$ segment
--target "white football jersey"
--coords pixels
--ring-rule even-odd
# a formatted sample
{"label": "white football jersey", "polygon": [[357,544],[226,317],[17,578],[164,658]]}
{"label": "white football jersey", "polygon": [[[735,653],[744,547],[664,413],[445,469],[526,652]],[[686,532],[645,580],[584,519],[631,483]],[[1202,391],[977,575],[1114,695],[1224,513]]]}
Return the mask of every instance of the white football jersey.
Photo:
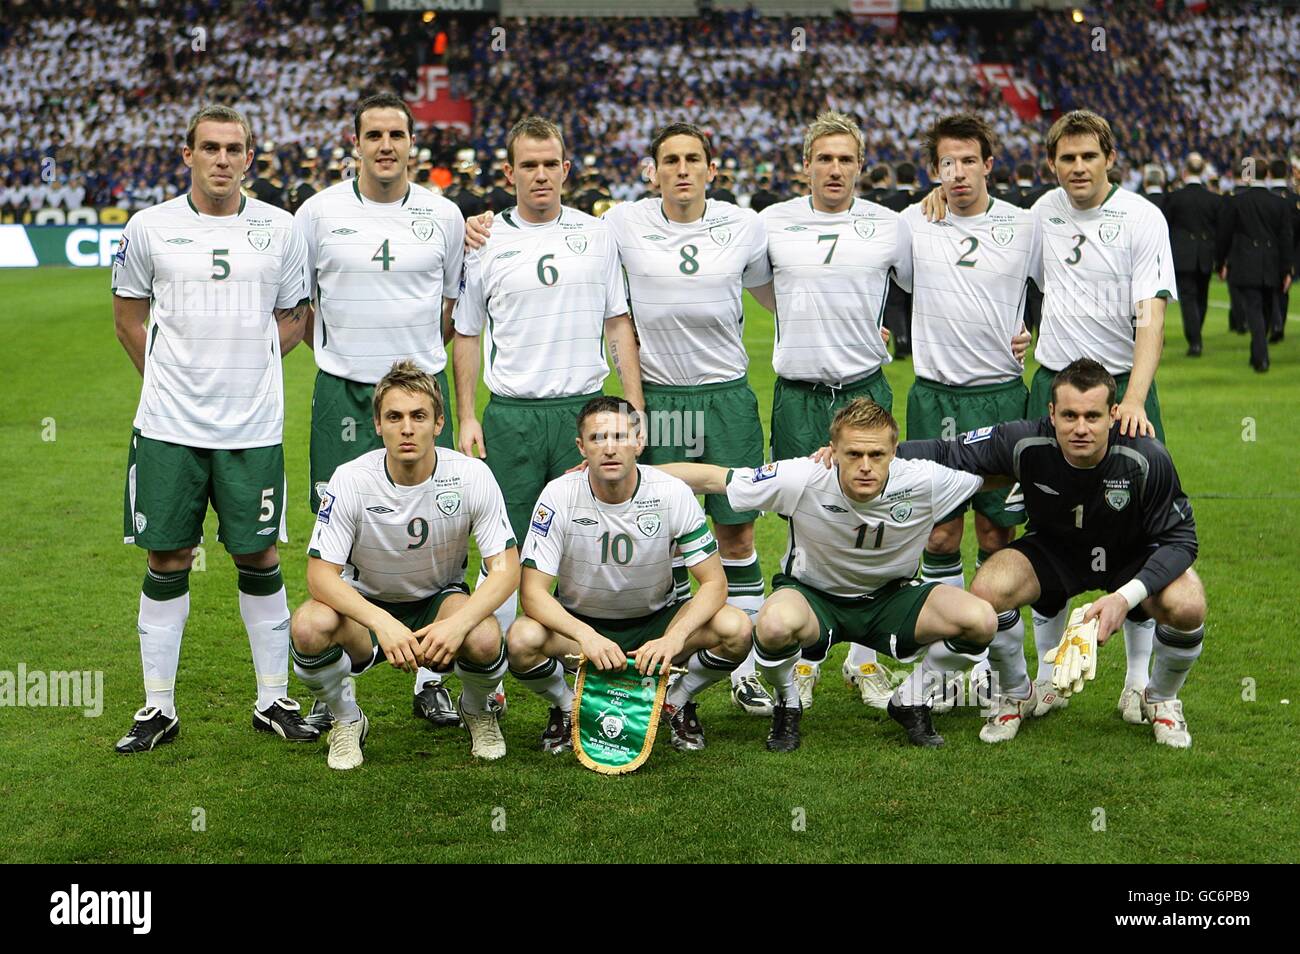
{"label": "white football jersey", "polygon": [[604,321],[628,312],[615,241],[606,223],[571,207],[562,207],[559,217],[541,225],[524,221],[514,207],[496,217],[488,242],[466,256],[464,285],[454,313],[457,333],[483,336],[484,380],[491,393],[511,398],[546,398],[582,395],[600,390],[609,372],[604,346]]}
{"label": "white football jersey", "polygon": [[640,342],[640,358],[643,381],[654,384],[680,386],[721,383],[745,376],[749,360],[743,341],[743,288],[766,284],[771,278],[767,257],[767,236],[755,212],[709,198],[702,219],[689,223],[674,223],[665,216],[661,198],[652,197],[612,207],[603,217],[613,231],[626,278],[630,308]]}
{"label": "white football jersey", "polygon": [[843,213],[823,213],[813,209],[810,197],[800,197],[769,206],[759,215],[766,228],[777,308],[773,365],[779,376],[789,379],[841,386],[861,380],[892,360],[879,335],[891,275],[904,290],[912,290],[913,272],[910,228],[898,213],[860,197]]}
{"label": "white football jersey", "polygon": [[1042,231],[1041,286],[1044,292],[1042,323],[1035,355],[1040,364],[1058,371],[1080,357],[1094,358],[1113,374],[1132,371],[1135,336],[1135,302],[1159,297],[1176,298],[1176,285],[1168,228],[1163,215],[1148,199],[1113,185],[1109,196],[1099,207],[1085,211],[1076,210],[1062,187],[1043,195],[1032,208]]}
{"label": "white football jersey", "polygon": [[718,550],[700,504],[686,483],[655,468],[638,465],[638,482],[632,498],[621,504],[608,504],[595,498],[586,472],[568,473],[550,482],[543,491],[534,512],[522,553],[523,564],[557,578],[557,600],[570,612],[595,618],[624,619],[650,615],[674,600],[672,560],[678,550],[689,568]]}
{"label": "white football jersey", "polygon": [[950,211],[942,221],[928,223],[919,203],[901,213],[912,233],[913,268],[912,343],[915,375],[950,386],[973,386],[1000,383],[1020,376],[1024,369],[1011,353],[1011,338],[1022,329],[1026,282],[1042,248],[1032,212],[990,197],[988,207],[980,214],[962,217]]}
{"label": "white football jersey", "polygon": [[926,542],[935,523],[979,490],[983,478],[924,460],[892,460],[884,490],[867,504],[850,500],[840,488],[838,471],[806,457],[770,463],[756,469],[738,468],[730,472],[727,487],[728,501],[735,510],[771,510],[789,518],[787,546],[782,561],[782,572],[818,590],[840,597],[868,597],[891,581],[915,577]]}
{"label": "white football jersey", "polygon": [[344,567],[342,577],[365,596],[386,601],[411,603],[465,580],[470,533],[485,560],[515,546],[500,488],[484,462],[439,446],[435,470],[427,482],[414,486],[397,485],[388,474],[385,448],[376,449],[337,467],[323,493],[308,551],[309,555]]}
{"label": "white football jersey", "polygon": [[431,375],[442,371],[448,363],[441,328],[443,298],[458,296],[463,258],[464,220],[454,203],[414,183],[400,202],[376,203],[364,197],[355,178],[335,184],[311,196],[295,214],[295,227],[305,238],[313,297],[316,301],[313,348],[318,366],[331,375],[366,384],[377,383],[398,359],[410,358]]}
{"label": "white football jersey", "polygon": [[308,298],[304,248],[288,213],[259,200],[241,197],[238,213],[227,217],[199,214],[188,194],[140,211],[128,221],[112,264],[112,293],[123,298],[151,299],[143,383],[134,425],[144,437],[195,447],[231,450],[274,445],[282,442],[284,404],[279,333],[273,309],[293,307]]}

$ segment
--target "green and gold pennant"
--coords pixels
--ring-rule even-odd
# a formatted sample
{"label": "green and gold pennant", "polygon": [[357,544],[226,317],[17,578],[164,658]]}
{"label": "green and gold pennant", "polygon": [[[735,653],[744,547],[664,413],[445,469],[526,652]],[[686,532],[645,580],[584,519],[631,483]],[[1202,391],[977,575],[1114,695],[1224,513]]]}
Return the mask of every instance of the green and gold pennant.
{"label": "green and gold pennant", "polygon": [[576,680],[572,739],[575,753],[582,764],[593,771],[611,775],[632,772],[645,763],[652,749],[667,688],[669,673],[665,670],[657,676],[644,676],[637,672],[634,661],[629,659],[624,671],[601,672],[584,659],[579,665]]}

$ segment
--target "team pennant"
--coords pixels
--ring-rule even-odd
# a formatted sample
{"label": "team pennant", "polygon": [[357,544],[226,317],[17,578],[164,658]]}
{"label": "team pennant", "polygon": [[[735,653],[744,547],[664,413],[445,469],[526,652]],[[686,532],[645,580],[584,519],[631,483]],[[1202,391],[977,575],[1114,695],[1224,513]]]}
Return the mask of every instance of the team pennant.
{"label": "team pennant", "polygon": [[613,775],[632,772],[645,763],[651,752],[667,688],[669,673],[663,670],[658,676],[642,675],[636,670],[634,661],[629,658],[627,668],[622,671],[600,672],[584,658],[579,664],[576,679],[572,738],[575,754],[584,766],[599,773]]}

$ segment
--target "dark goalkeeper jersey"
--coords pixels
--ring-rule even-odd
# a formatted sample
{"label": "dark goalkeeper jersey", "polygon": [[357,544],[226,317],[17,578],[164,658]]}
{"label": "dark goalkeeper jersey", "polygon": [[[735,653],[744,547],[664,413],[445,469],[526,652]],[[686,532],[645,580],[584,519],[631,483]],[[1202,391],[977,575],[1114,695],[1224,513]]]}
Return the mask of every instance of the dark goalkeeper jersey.
{"label": "dark goalkeeper jersey", "polygon": [[1099,547],[1112,568],[1146,557],[1137,577],[1151,595],[1163,589],[1193,564],[1198,548],[1194,517],[1167,449],[1156,439],[1121,436],[1118,423],[1111,428],[1107,453],[1099,465],[1089,469],[1075,468],[1065,460],[1048,417],[1039,420],[1009,422],[959,435],[956,440],[917,440],[900,443],[898,457],[927,459],[971,473],[1013,476],[1019,483],[1028,520],[1027,531],[1060,547],[1063,555],[1094,559]]}

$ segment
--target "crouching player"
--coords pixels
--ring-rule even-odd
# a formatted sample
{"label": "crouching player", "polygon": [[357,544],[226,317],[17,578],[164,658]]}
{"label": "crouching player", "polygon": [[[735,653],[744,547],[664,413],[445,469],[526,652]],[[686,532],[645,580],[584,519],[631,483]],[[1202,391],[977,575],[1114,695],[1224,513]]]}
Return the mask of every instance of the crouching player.
{"label": "crouching player", "polygon": [[[833,642],[854,642],[903,661],[916,660],[930,644],[943,641],[953,653],[979,654],[992,640],[999,622],[988,603],[959,588],[913,579],[934,523],[986,487],[979,477],[928,462],[896,459],[898,424],[888,411],[866,398],[857,398],[837,412],[830,426],[832,461],[829,467],[812,458],[778,461],[757,469],[727,469],[703,464],[670,464],[662,469],[682,478],[698,493],[726,493],[733,508],[774,511],[788,518],[788,545],[770,595],[758,614],[754,635],[759,667],[778,695],[766,747],[777,752],[799,748],[802,710],[792,675],[800,657],[823,660]],[[945,676],[928,665],[928,658],[900,685],[888,702],[887,713],[905,728],[913,745],[942,746],[944,740],[933,730],[929,697]]]}
{"label": "crouching player", "polygon": [[[471,736],[473,756],[491,760],[505,755],[505,743],[487,699],[506,671],[506,650],[493,612],[516,590],[519,579],[518,552],[499,487],[484,463],[433,443],[444,425],[444,399],[434,379],[410,360],[402,360],[376,385],[373,402],[375,426],[385,445],[338,467],[324,492],[310,544],[307,581],[312,598],[297,609],[291,621],[292,656],[297,675],[328,708],[334,724],[329,736],[328,766],[342,771],[360,766],[369,723],[356,701],[351,677],[385,660],[397,668],[413,672],[421,663],[441,672],[454,667],[464,686],[457,706]],[[489,571],[472,596],[464,582],[470,531]]]}
{"label": "crouching player", "polygon": [[[550,704],[548,723],[542,737],[542,750],[555,753],[571,749],[572,693],[559,658],[581,652],[598,670],[623,670],[630,655],[641,673],[656,673],[671,663],[685,664],[687,671],[670,689],[662,712],[675,749],[703,749],[705,741],[693,699],[702,689],[727,676],[748,656],[752,627],[745,612],[727,605],[727,578],[702,509],[689,486],[659,470],[636,463],[645,437],[625,402],[604,395],[590,400],[579,413],[577,446],[588,466],[548,482],[534,510],[524,548],[520,597],[523,613],[508,629],[510,672]],[[676,600],[672,568],[674,554],[679,552],[700,587],[693,598]]]}
{"label": "crouching player", "polygon": [[[1204,588],[1192,567],[1198,548],[1194,517],[1167,449],[1157,439],[1124,435],[1115,379],[1099,362],[1080,358],[1055,375],[1047,418],[1006,423],[968,433],[956,441],[906,441],[900,449],[902,456],[928,459],[980,474],[1015,476],[1023,490],[1029,532],[986,560],[973,579],[972,591],[1005,615],[1029,604],[1041,616],[1055,617],[1075,595],[1099,588],[1107,594],[1093,602],[1085,618],[1098,620],[1101,643],[1126,621],[1154,618],[1157,624],[1153,672],[1139,704],[1159,743],[1182,749],[1192,744],[1178,694],[1201,650],[1206,612]],[[1000,631],[990,648],[990,661],[999,678],[1001,695],[996,712],[981,729],[980,738],[991,743],[1013,740],[1025,717],[1051,711],[1038,705],[1038,689],[1028,678],[1022,632]]]}

